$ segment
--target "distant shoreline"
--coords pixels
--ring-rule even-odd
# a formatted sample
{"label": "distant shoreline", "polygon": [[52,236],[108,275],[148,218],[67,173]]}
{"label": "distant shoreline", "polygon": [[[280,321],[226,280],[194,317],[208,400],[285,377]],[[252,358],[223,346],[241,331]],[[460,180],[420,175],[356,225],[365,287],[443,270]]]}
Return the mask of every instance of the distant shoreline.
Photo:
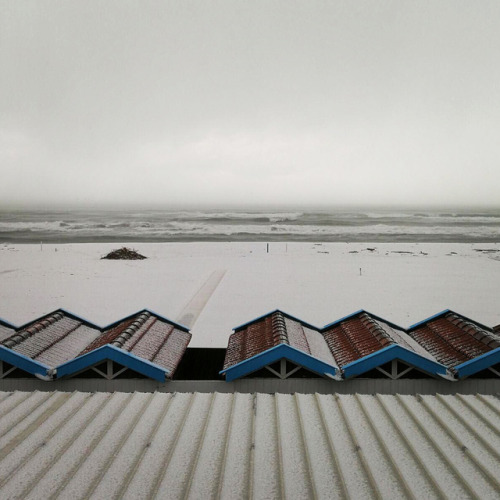
{"label": "distant shoreline", "polygon": [[218,210],[196,211],[154,211],[148,212],[131,210],[118,212],[101,211],[41,212],[36,211],[0,212],[0,243],[77,243],[107,243],[138,242],[161,243],[186,242],[310,242],[433,243],[500,243],[500,211],[433,211],[385,210],[319,211],[298,209],[289,211],[228,211]]}
{"label": "distant shoreline", "polygon": [[308,235],[290,235],[285,237],[281,234],[275,236],[267,234],[261,235],[238,234],[226,235],[209,235],[201,237],[197,235],[190,236],[186,235],[164,238],[160,237],[102,236],[98,237],[92,236],[85,236],[77,237],[73,235],[66,236],[41,234],[31,236],[25,234],[21,236],[14,233],[1,233],[0,238],[0,244],[40,244],[40,242],[47,244],[114,243],[118,244],[135,243],[227,243],[235,242],[242,243],[262,242],[285,243],[364,243],[368,244],[381,243],[387,244],[408,243],[482,243],[487,244],[500,243],[500,234],[488,237],[483,236],[479,237],[449,234],[406,234],[398,235],[350,234],[348,238],[343,235],[335,235],[327,236],[323,235],[321,239],[316,239]]}

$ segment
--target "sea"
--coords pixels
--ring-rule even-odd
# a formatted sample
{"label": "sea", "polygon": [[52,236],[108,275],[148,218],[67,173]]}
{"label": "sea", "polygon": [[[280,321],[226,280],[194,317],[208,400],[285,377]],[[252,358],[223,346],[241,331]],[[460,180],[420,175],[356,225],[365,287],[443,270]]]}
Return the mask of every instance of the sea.
{"label": "sea", "polygon": [[371,242],[500,242],[500,209],[465,210],[355,209],[301,209],[260,210],[255,209],[151,210],[96,210],[0,210],[0,243],[13,243],[137,242],[242,241]]}

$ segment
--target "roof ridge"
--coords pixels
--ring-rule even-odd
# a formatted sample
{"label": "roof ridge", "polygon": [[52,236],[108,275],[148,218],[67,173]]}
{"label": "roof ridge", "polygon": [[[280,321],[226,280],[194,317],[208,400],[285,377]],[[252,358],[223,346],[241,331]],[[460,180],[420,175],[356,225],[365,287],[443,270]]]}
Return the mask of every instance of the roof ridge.
{"label": "roof ridge", "polygon": [[3,341],[2,344],[6,347],[11,348],[16,345],[18,345],[28,338],[45,329],[49,326],[55,323],[64,317],[64,314],[59,311],[44,318],[40,321],[33,324],[29,327]]}
{"label": "roof ridge", "polygon": [[[362,323],[375,337],[378,341],[382,344],[380,337],[382,337],[390,341],[392,344],[397,343],[379,324],[378,322],[365,312],[360,315],[360,319]],[[376,331],[377,333],[373,332]]]}
{"label": "roof ridge", "polygon": [[272,314],[272,330],[273,340],[275,345],[284,344],[290,345],[289,341],[285,322],[283,314],[279,310]]}
{"label": "roof ridge", "polygon": [[109,343],[119,348],[122,348],[126,341],[132,337],[147,320],[151,315],[149,312],[144,312],[138,316],[136,320],[135,320],[112,341]]}
{"label": "roof ridge", "polygon": [[149,331],[159,318],[153,317],[153,321],[148,326],[141,334],[136,336],[136,337],[138,337],[133,339],[128,347],[128,351],[130,352],[141,340]]}
{"label": "roof ridge", "polygon": [[[476,334],[482,335],[482,338],[478,338],[476,335],[472,335],[476,340],[488,346],[493,348],[500,347],[500,340],[493,332],[489,332],[484,329],[479,327],[471,321],[463,318],[456,314],[450,312],[445,316],[447,319],[452,316],[456,323],[450,320],[451,323],[469,333],[469,328],[472,328]],[[484,337],[488,337],[489,341],[484,343],[483,339]],[[465,325],[467,329],[462,327]],[[493,346],[490,344],[494,344]]]}

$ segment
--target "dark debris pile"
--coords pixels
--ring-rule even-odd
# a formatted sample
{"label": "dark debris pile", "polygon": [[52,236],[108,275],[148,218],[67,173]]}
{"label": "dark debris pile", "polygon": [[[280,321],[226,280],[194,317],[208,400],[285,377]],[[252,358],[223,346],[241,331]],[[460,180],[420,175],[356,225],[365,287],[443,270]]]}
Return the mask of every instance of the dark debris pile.
{"label": "dark debris pile", "polygon": [[124,247],[112,251],[100,259],[121,260],[140,260],[148,258],[140,254],[135,250]]}

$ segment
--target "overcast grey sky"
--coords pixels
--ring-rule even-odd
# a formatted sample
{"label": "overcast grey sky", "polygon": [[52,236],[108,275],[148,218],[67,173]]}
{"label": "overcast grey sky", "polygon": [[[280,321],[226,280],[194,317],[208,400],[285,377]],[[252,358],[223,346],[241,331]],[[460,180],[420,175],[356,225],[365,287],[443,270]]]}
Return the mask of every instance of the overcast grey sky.
{"label": "overcast grey sky", "polygon": [[471,0],[319,1],[184,1],[0,0],[0,204],[44,206],[57,203],[85,204],[120,203],[147,205],[209,203],[216,204],[396,204],[499,205],[500,169],[500,2]]}

